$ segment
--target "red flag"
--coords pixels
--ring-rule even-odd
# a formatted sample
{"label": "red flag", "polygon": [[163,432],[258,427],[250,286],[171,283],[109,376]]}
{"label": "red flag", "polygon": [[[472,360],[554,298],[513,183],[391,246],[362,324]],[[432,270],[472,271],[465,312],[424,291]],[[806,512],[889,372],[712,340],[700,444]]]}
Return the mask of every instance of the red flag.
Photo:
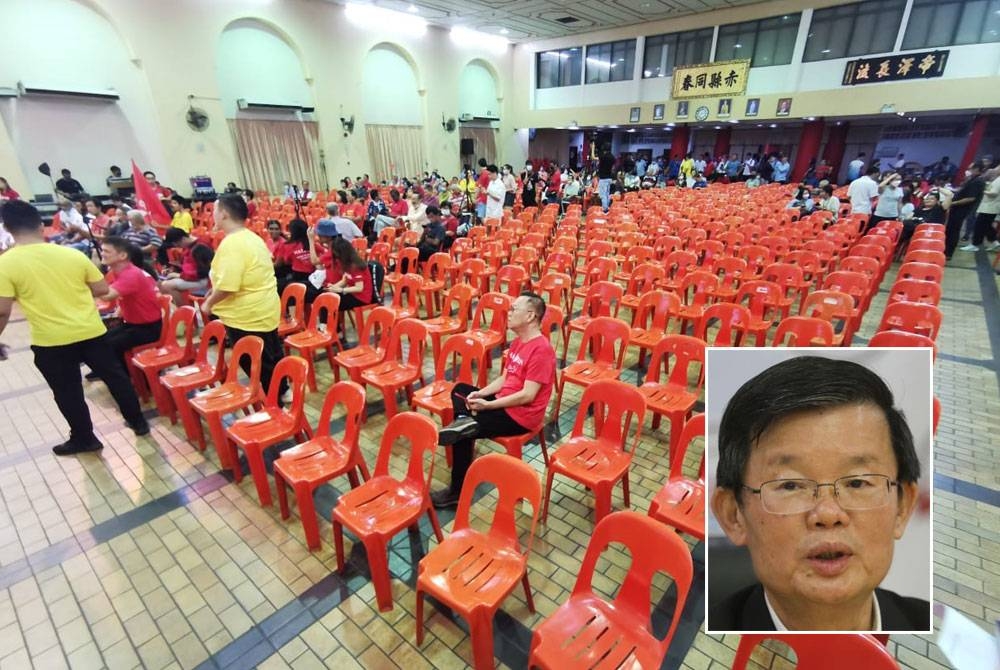
{"label": "red flag", "polygon": [[171,217],[167,212],[154,189],[145,178],[133,159],[132,164],[133,179],[135,190],[135,199],[138,208],[147,212],[154,222],[162,226],[169,226],[171,222]]}

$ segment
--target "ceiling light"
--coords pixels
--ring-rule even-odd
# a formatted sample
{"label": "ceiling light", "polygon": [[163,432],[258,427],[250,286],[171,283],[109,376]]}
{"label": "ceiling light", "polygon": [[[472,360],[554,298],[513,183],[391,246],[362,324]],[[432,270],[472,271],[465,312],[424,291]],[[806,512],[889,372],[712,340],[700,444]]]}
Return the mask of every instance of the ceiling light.
{"label": "ceiling light", "polygon": [[826,54],[830,53],[832,51],[829,49],[825,49],[821,51],[821,53]]}
{"label": "ceiling light", "polygon": [[616,129],[620,126],[616,125],[609,125],[608,128],[611,129]]}
{"label": "ceiling light", "polygon": [[[509,45],[508,39],[500,36],[484,33],[460,26],[456,26],[450,30],[450,36],[453,42],[461,46],[472,47],[485,47],[489,50],[497,52],[502,52],[506,50]],[[569,56],[565,54],[559,54],[560,58]]]}
{"label": "ceiling light", "polygon": [[815,121],[816,119],[816,117],[812,116],[808,116],[810,117],[805,117],[805,120],[810,121]]}
{"label": "ceiling light", "polygon": [[418,7],[414,4],[410,4],[407,11],[410,13],[418,13],[419,11]]}
{"label": "ceiling light", "polygon": [[773,124],[770,124],[770,128],[776,128],[779,126],[775,123],[771,123]]}
{"label": "ceiling light", "polygon": [[505,35],[509,34],[509,30],[505,28],[501,28],[500,33],[500,34]]}
{"label": "ceiling light", "polygon": [[734,46],[734,48],[742,48],[742,44],[738,43],[737,42]]}
{"label": "ceiling light", "polygon": [[636,129],[634,128],[630,128],[626,131],[629,133],[635,133],[636,131]]}
{"label": "ceiling light", "polygon": [[675,123],[673,122],[668,122],[666,125],[671,128],[675,126]]}
{"label": "ceiling light", "polygon": [[378,25],[381,30],[412,35],[421,36],[426,32],[427,22],[422,18],[405,13],[374,6],[354,3],[348,3],[345,7],[345,15],[350,22],[367,29],[374,25]]}

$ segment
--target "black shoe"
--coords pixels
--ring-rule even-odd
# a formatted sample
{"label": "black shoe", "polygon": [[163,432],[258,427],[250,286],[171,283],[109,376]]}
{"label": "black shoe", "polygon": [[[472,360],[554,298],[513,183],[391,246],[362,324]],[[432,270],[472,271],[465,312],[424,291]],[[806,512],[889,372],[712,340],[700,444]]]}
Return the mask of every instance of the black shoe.
{"label": "black shoe", "polygon": [[97,381],[101,379],[100,375],[97,373],[92,371],[87,373],[84,378],[89,381]]}
{"label": "black shoe", "polygon": [[448,446],[452,445],[464,439],[470,439],[476,436],[478,429],[478,424],[473,417],[466,416],[459,416],[450,424],[439,431],[439,445]]}
{"label": "black shoe", "polygon": [[136,422],[126,421],[126,425],[131,429],[132,429],[136,436],[144,436],[150,434],[150,427],[147,421],[143,416]]}
{"label": "black shoe", "polygon": [[75,443],[71,439],[59,445],[55,446],[52,450],[55,455],[62,456],[74,455],[76,454],[103,450],[103,444],[95,438],[84,443]]}
{"label": "black shoe", "polygon": [[434,507],[438,509],[444,509],[457,506],[460,496],[458,492],[453,492],[449,489],[444,489],[431,493],[429,496]]}

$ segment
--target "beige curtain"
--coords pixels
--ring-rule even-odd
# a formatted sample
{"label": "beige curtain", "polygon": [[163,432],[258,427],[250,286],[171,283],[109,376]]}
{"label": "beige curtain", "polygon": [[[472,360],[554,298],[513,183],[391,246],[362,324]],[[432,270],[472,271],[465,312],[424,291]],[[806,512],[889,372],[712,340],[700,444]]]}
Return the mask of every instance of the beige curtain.
{"label": "beige curtain", "polygon": [[427,170],[427,163],[423,137],[423,130],[421,126],[386,125],[368,124],[365,129],[371,166],[376,181],[388,180],[396,176],[412,178]]}
{"label": "beige curtain", "polygon": [[282,193],[285,180],[298,185],[304,180],[308,180],[313,191],[324,189],[326,181],[319,164],[319,139],[318,124],[313,121],[292,121],[249,119],[240,118],[228,120],[236,148],[244,186],[257,190],[263,188],[273,195]]}
{"label": "beige curtain", "polygon": [[484,158],[488,164],[495,164],[497,159],[496,142],[496,129],[485,127],[470,127],[464,124],[460,129],[460,139],[474,139],[474,154],[471,158],[471,164],[475,165],[480,158]]}

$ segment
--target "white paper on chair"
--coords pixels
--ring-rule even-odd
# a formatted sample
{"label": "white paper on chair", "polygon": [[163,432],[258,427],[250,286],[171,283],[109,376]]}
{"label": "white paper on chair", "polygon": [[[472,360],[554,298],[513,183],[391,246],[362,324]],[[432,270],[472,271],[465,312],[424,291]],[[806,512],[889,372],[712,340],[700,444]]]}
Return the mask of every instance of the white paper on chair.
{"label": "white paper on chair", "polygon": [[308,276],[308,280],[317,290],[321,290],[326,282],[326,270],[321,268],[316,270]]}
{"label": "white paper on chair", "polygon": [[983,629],[976,623],[949,607],[945,607],[936,644],[956,670],[1000,670],[1000,641],[996,636]]}

